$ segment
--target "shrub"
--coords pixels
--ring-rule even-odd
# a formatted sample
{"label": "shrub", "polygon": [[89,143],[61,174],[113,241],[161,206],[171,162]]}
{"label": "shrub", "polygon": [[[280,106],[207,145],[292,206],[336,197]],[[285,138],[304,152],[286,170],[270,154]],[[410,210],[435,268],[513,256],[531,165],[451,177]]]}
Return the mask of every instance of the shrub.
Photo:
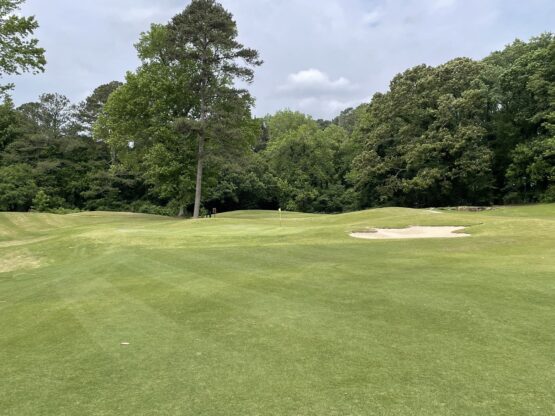
{"label": "shrub", "polygon": [[168,206],[164,207],[156,205],[148,201],[137,201],[132,203],[130,207],[132,212],[137,213],[154,215],[169,216],[175,216],[177,212],[173,208]]}

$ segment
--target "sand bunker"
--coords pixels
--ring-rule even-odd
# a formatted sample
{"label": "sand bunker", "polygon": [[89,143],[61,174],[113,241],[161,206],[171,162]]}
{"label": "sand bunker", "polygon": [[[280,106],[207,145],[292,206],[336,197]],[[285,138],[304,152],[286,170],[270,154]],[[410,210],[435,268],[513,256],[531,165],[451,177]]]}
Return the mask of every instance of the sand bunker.
{"label": "sand bunker", "polygon": [[465,229],[465,227],[445,226],[415,226],[402,229],[376,229],[365,232],[356,232],[350,233],[351,237],[363,239],[374,239],[378,240],[385,239],[412,239],[435,238],[454,238],[469,237],[469,234],[461,233],[455,233]]}

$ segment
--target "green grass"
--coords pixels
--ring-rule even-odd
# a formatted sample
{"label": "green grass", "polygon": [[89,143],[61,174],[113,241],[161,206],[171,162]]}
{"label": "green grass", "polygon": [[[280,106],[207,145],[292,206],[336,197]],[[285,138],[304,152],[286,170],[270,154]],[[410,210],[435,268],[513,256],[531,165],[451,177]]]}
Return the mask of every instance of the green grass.
{"label": "green grass", "polygon": [[[138,215],[95,213],[60,216],[41,214],[0,214],[0,414],[5,415],[434,415],[553,415],[555,406],[555,205],[507,208],[485,213],[432,212],[403,209],[383,209],[336,216],[284,214],[282,227],[276,212],[238,212],[196,222]],[[366,241],[349,238],[348,232],[369,227],[393,227],[412,225],[467,225],[472,238],[392,241]]]}

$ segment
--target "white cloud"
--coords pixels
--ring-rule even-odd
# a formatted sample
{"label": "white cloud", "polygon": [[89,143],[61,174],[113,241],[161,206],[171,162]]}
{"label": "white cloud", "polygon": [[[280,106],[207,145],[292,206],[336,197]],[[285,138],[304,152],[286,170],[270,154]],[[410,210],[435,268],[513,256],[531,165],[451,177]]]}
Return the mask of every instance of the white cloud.
{"label": "white cloud", "polygon": [[318,94],[318,95],[351,91],[355,87],[350,80],[344,77],[340,77],[334,80],[327,74],[317,69],[309,69],[288,75],[287,83],[278,87],[278,91],[295,94]]}
{"label": "white cloud", "polygon": [[286,98],[289,102],[288,107],[311,114],[317,117],[332,118],[345,108],[352,106],[357,105],[363,101],[362,99],[353,99],[352,96],[360,96],[357,90],[361,89],[347,78],[343,76],[336,78],[332,78],[326,73],[318,69],[312,68],[290,74],[287,78],[287,82],[277,88],[279,94]]}
{"label": "white cloud", "polygon": [[359,99],[351,100],[341,100],[330,98],[307,97],[300,100],[292,107],[294,110],[298,110],[310,114],[327,119],[330,119],[336,116],[342,111],[351,107],[353,108],[365,102],[369,102],[370,97],[363,97]]}
{"label": "white cloud", "polygon": [[376,9],[371,12],[364,14],[363,19],[364,24],[372,26],[376,26],[381,23],[385,13],[384,12],[382,8],[381,7]]}
{"label": "white cloud", "polygon": [[437,10],[438,9],[445,9],[450,8],[456,5],[457,1],[458,0],[433,0],[433,5],[432,7]]}
{"label": "white cloud", "polygon": [[368,97],[362,98],[361,94],[367,93],[358,86],[350,81],[347,77],[341,76],[337,78],[332,78],[326,73],[318,69],[312,68],[293,73],[288,76],[286,83],[278,87],[278,91],[288,102],[287,107],[307,113],[316,117],[320,117],[330,119],[334,117],[346,108],[356,106],[369,99]]}
{"label": "white cloud", "polygon": [[159,7],[136,7],[127,10],[121,14],[121,20],[124,22],[133,22],[154,21],[165,14]]}

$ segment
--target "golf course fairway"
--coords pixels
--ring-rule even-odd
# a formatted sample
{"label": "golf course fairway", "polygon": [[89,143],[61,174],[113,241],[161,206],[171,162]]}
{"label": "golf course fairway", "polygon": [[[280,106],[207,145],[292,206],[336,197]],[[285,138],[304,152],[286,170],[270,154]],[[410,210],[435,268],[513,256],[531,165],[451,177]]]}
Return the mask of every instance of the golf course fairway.
{"label": "golf course fairway", "polygon": [[[278,212],[244,211],[196,221],[119,213],[86,213],[65,215],[0,213],[0,415],[43,415],[340,415],[513,415],[555,415],[555,204],[504,208],[479,213],[388,208],[340,215],[315,215],[284,213],[281,223]],[[350,233],[373,228],[401,228],[411,226],[465,227],[466,238],[367,240],[351,238]]]}

